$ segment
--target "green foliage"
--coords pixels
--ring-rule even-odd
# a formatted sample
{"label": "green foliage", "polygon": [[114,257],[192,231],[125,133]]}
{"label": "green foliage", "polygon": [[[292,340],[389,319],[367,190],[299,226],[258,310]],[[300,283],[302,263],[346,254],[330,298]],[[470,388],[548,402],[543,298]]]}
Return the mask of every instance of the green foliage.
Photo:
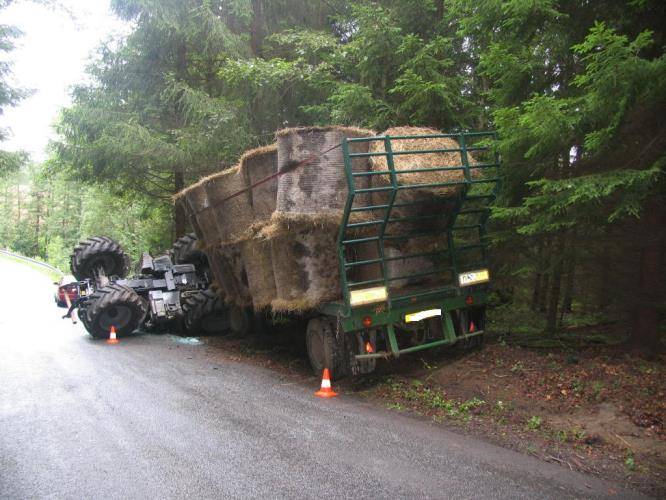
{"label": "green foliage", "polygon": [[540,429],[542,424],[542,420],[541,417],[537,416],[531,416],[527,421],[527,428],[531,430],[536,430]]}
{"label": "green foliage", "polygon": [[[15,223],[0,225],[2,240],[62,262],[74,239],[103,231],[122,240],[132,253],[165,245],[173,233],[167,222],[176,213],[170,205],[171,194],[204,175],[236,163],[244,149],[273,142],[276,128],[328,124],[358,125],[381,131],[393,125],[430,126],[448,131],[476,128],[498,130],[503,190],[493,212],[491,238],[496,259],[494,275],[502,305],[493,311],[490,326],[510,325],[511,331],[533,335],[546,329],[606,318],[611,308],[600,289],[640,290],[639,282],[614,272],[612,284],[598,278],[609,265],[632,270],[643,250],[631,246],[636,237],[617,238],[634,226],[642,232],[658,233],[645,226],[648,205],[656,214],[663,208],[665,132],[662,115],[666,102],[665,30],[659,23],[666,9],[658,0],[578,2],[555,0],[378,0],[313,2],[304,0],[113,0],[112,9],[134,25],[129,36],[100,47],[89,66],[89,82],[74,88],[72,106],[62,112],[53,157],[42,169],[21,169],[21,157],[0,155],[0,172],[13,172],[12,182],[31,187],[23,194],[34,206],[18,215],[15,199],[5,204],[5,213]],[[73,208],[61,189],[68,184],[81,194]],[[10,50],[13,32],[0,32],[0,50]],[[34,192],[62,202],[51,203],[48,215],[40,214],[46,205]],[[76,215],[60,227],[65,211]],[[6,66],[0,66],[0,81],[5,81]],[[0,86],[0,110],[6,94]]]}

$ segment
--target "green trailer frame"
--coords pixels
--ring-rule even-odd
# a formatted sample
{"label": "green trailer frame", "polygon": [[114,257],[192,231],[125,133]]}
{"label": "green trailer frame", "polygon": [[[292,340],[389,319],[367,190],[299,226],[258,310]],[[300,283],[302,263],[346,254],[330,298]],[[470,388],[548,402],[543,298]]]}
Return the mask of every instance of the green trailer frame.
{"label": "green trailer frame", "polygon": [[[380,351],[372,349],[355,355],[357,361],[378,358],[398,357],[403,354],[455,343],[461,340],[483,335],[483,328],[470,331],[455,330],[453,311],[485,308],[488,283],[460,286],[459,274],[488,269],[486,226],[491,204],[495,199],[500,188],[499,157],[491,146],[496,136],[494,132],[460,132],[462,133],[410,136],[381,136],[344,139],[341,144],[348,187],[347,199],[337,241],[337,248],[343,300],[323,304],[319,309],[320,313],[337,318],[337,328],[347,333],[372,330],[384,333],[387,349]],[[404,326],[407,314],[433,310],[441,320],[438,338],[431,338],[416,345],[400,348],[396,330]],[[396,170],[395,159],[398,155],[425,155],[432,153],[455,153],[460,155],[460,165],[424,168],[416,164],[409,170]],[[406,253],[397,257],[388,255],[386,243],[392,240],[408,240],[422,237],[439,238],[442,247],[430,253]],[[391,260],[435,258],[445,266],[403,276],[395,276],[390,273]],[[455,139],[459,147],[448,149],[394,150],[393,141],[443,138]],[[461,170],[464,175],[451,182],[412,184],[400,182],[403,174],[444,171]],[[457,194],[434,203],[436,209],[421,213],[419,205],[433,205],[433,200],[410,199],[401,202],[405,191],[453,188]],[[372,303],[354,306],[353,293],[369,287],[384,287],[386,298]],[[358,162],[367,162],[371,156],[385,156],[388,169],[381,171],[355,168]],[[350,276],[365,266],[374,266],[381,275],[375,279],[356,281]],[[390,228],[413,224],[426,224],[427,220],[433,220],[431,228],[413,233],[394,233]],[[376,258],[359,259],[355,246],[376,244]],[[382,143],[383,151],[357,152],[359,143]],[[391,285],[403,279],[422,279],[421,285],[397,289]],[[384,201],[378,204],[366,201],[377,193],[382,193]],[[383,175],[384,184],[378,187],[367,179]],[[373,187],[359,187],[362,180]],[[405,217],[403,212],[411,210],[416,213]]]}

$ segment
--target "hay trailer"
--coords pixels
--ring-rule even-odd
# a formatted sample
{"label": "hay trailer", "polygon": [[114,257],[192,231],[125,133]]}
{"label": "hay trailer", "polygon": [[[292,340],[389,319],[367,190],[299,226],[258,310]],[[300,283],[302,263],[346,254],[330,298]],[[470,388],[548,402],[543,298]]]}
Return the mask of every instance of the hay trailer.
{"label": "hay trailer", "polygon": [[335,377],[373,372],[378,358],[397,358],[404,354],[445,345],[478,346],[483,336],[489,276],[486,251],[486,223],[499,183],[499,159],[492,149],[493,132],[442,133],[438,130],[409,127],[390,128],[381,135],[369,130],[333,126],[291,128],[276,132],[276,144],[244,153],[238,165],[202,179],[178,194],[177,199],[186,208],[226,303],[252,308],[259,313],[294,315],[307,321],[306,338],[308,354],[315,373],[327,366]]}
{"label": "hay trailer", "polygon": [[[325,366],[332,369],[335,377],[372,372],[378,358],[397,358],[402,355],[436,347],[456,344],[466,347],[480,346],[484,334],[488,284],[490,280],[487,258],[486,223],[499,187],[499,157],[490,148],[494,132],[468,132],[457,134],[439,134],[412,136],[386,136],[343,139],[342,146],[348,190],[342,223],[336,236],[342,299],[325,303],[318,308],[319,315],[309,320],[306,337],[311,362],[315,371]],[[458,161],[449,161],[447,166],[437,165],[435,154],[454,155]],[[355,168],[355,163],[373,159],[373,168],[369,170]],[[363,142],[371,144],[367,152],[352,152],[353,146]],[[456,174],[449,176],[452,180],[442,182],[438,172]],[[431,140],[439,144],[436,148],[422,148]],[[441,148],[442,141],[451,147]]]}

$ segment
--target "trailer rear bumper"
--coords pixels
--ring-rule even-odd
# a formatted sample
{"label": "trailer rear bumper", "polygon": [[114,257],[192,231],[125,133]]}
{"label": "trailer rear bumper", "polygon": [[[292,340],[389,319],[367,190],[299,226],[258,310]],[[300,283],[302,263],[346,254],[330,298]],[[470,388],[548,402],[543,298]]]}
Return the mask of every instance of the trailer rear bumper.
{"label": "trailer rear bumper", "polygon": [[[389,307],[388,303],[370,305],[346,310],[338,303],[330,303],[322,307],[322,313],[339,318],[340,329],[347,334],[368,336],[369,332],[376,332],[378,338],[383,338],[385,349],[379,350],[371,343],[368,350],[354,354],[357,361],[384,358],[397,358],[401,355],[458,343],[483,336],[485,324],[485,306],[487,302],[487,290],[479,289],[463,294],[459,288],[452,296],[415,301],[411,304]],[[421,342],[415,342],[416,331],[429,330]],[[402,339],[409,338],[411,346],[400,345],[399,334]]]}

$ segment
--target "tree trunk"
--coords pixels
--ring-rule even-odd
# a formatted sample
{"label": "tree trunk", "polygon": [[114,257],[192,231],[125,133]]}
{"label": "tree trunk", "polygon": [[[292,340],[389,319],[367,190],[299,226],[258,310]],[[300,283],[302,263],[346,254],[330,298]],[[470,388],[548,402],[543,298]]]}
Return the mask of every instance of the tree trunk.
{"label": "tree trunk", "polygon": [[544,245],[544,257],[542,261],[541,268],[542,275],[541,280],[541,286],[539,294],[539,312],[546,313],[548,293],[550,288],[550,278],[551,274],[550,270],[552,254],[550,238],[546,238]]}
{"label": "tree trunk", "polygon": [[661,347],[659,336],[659,330],[660,318],[659,307],[663,306],[663,285],[661,281],[662,277],[665,241],[664,230],[666,223],[665,207],[661,203],[653,202],[645,206],[642,238],[643,244],[641,249],[637,272],[636,304],[633,311],[633,325],[629,340],[630,347],[651,353],[659,352]]}
{"label": "tree trunk", "polygon": [[564,288],[564,293],[561,310],[561,318],[563,318],[565,314],[572,312],[572,303],[575,280],[576,260],[574,255],[572,255],[568,262],[566,278]]}
{"label": "tree trunk", "polygon": [[575,227],[572,231],[571,236],[572,242],[566,267],[566,279],[564,287],[564,293],[561,310],[560,321],[563,319],[565,314],[572,312],[572,304],[575,280],[576,262],[576,255],[577,233]]}
{"label": "tree trunk", "polygon": [[261,55],[264,36],[263,31],[264,23],[263,0],[252,0],[253,15],[250,30],[250,43],[252,52],[256,57],[260,57]]}
{"label": "tree trunk", "polygon": [[41,197],[40,193],[35,193],[36,203],[35,226],[35,246],[33,250],[35,256],[40,256],[40,229],[41,207]]}
{"label": "tree trunk", "polygon": [[561,290],[561,282],[563,267],[563,260],[562,255],[565,244],[565,235],[563,234],[556,237],[555,253],[554,258],[556,259],[552,274],[552,281],[546,317],[546,329],[549,334],[555,334],[558,325],[557,316]]}
{"label": "tree trunk", "polygon": [[540,238],[537,249],[536,266],[534,281],[534,286],[532,295],[531,306],[531,310],[537,312],[540,302],[540,298],[542,275],[542,266],[544,250],[543,247],[543,240]]}
{"label": "tree trunk", "polygon": [[[181,203],[176,203],[174,209],[174,228],[175,236],[174,240],[177,239],[186,234],[187,228],[187,220],[185,210]],[[174,194],[180,192],[184,187],[184,176],[182,170],[174,170]]]}

